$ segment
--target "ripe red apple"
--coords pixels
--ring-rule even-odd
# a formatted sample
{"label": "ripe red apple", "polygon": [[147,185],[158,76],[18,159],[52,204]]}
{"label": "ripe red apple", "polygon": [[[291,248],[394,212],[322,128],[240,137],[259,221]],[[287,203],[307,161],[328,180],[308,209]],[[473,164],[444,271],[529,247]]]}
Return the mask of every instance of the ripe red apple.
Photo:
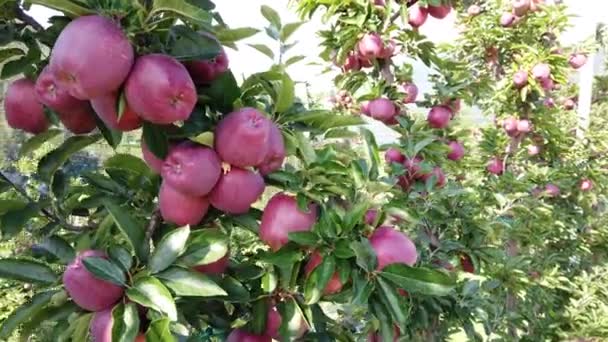
{"label": "ripe red apple", "polygon": [[389,59],[395,55],[395,53],[396,49],[397,49],[395,40],[391,39],[389,39],[387,43],[384,46],[381,53],[378,57],[378,58],[383,59]]}
{"label": "ripe red apple", "polygon": [[271,173],[281,168],[285,159],[286,155],[285,147],[283,137],[281,132],[276,124],[271,123],[270,131],[269,144],[268,152],[262,164],[258,165],[258,170],[262,175],[266,175]]}
{"label": "ripe red apple", "polygon": [[370,101],[369,106],[368,106],[371,117],[385,123],[389,124],[394,122],[397,111],[395,105],[391,100],[384,98],[380,98]]}
{"label": "ripe red apple", "polygon": [[593,189],[593,182],[589,179],[583,179],[580,183],[580,190],[584,192],[585,192],[589,191]]}
{"label": "ripe red apple", "polygon": [[444,19],[451,11],[451,6],[449,5],[445,5],[435,6],[429,5],[427,9],[429,14],[430,15],[438,19]]}
{"label": "ripe red apple", "polygon": [[455,161],[457,161],[463,158],[465,153],[464,146],[460,143],[456,141],[450,141],[448,145],[450,150],[447,156],[448,159]]}
{"label": "ripe red apple", "polygon": [[225,272],[228,267],[229,261],[229,253],[220,259],[216,261],[206,265],[202,265],[194,266],[193,269],[199,272],[206,274],[221,274]]}
{"label": "ripe red apple", "polygon": [[503,165],[503,161],[499,158],[497,157],[493,157],[495,158],[491,159],[487,166],[487,171],[493,174],[497,175],[501,175],[504,171]]}
{"label": "ripe red apple", "polygon": [[139,116],[133,111],[125,99],[125,105],[119,120],[118,109],[118,102],[119,92],[111,92],[95,98],[91,100],[91,105],[99,117],[109,128],[125,132],[134,130],[139,128],[142,126],[143,122]]}
{"label": "ripe red apple", "polygon": [[365,115],[370,116],[369,105],[370,102],[368,101],[362,101],[360,105],[360,110],[363,115]]}
{"label": "ripe red apple", "polygon": [[96,128],[95,114],[89,104],[87,103],[85,107],[76,108],[71,111],[61,112],[57,113],[60,120],[65,127],[70,131],[75,134],[84,134],[89,133]]}
{"label": "ripe red apple", "polygon": [[513,77],[513,82],[516,88],[520,89],[527,85],[528,81],[528,72],[524,70],[518,70]]}
{"label": "ripe red apple", "polygon": [[370,209],[366,211],[364,218],[364,223],[368,225],[372,225],[375,223],[378,216],[378,210],[374,209]]}
{"label": "ripe red apple", "polygon": [[563,105],[564,109],[569,110],[573,110],[575,108],[576,104],[574,100],[572,99],[566,99],[565,101],[564,99]]}
{"label": "ripe red apple", "polygon": [[161,172],[164,182],[178,191],[191,196],[199,197],[207,195],[214,188],[220,177],[221,171],[221,162],[215,151],[210,148],[190,142],[184,142],[172,148],[164,161]]}
{"label": "ripe red apple", "polygon": [[473,4],[467,8],[467,13],[468,15],[473,17],[479,15],[481,12],[481,7],[477,5]]}
{"label": "ripe red apple", "polygon": [[534,156],[539,154],[540,152],[540,147],[536,145],[529,145],[528,148],[528,155],[530,156]]}
{"label": "ripe red apple", "polygon": [[[325,288],[323,292],[325,295],[329,295],[337,293],[341,291],[343,285],[340,279],[339,271],[336,271],[332,276]],[[315,251],[311,255],[310,259],[306,265],[304,269],[306,276],[309,276],[314,270],[318,266],[322,263],[323,257],[319,252]]]}
{"label": "ripe red apple", "polygon": [[506,12],[502,14],[500,18],[500,25],[506,28],[512,27],[515,24],[516,18],[513,14],[509,12]]}
{"label": "ripe red apple", "polygon": [[516,16],[521,17],[522,17],[527,14],[527,13],[530,9],[530,0],[513,0],[512,3],[513,8],[513,12]]}
{"label": "ripe red apple", "polygon": [[4,108],[7,122],[10,127],[34,134],[42,133],[48,129],[49,122],[44,112],[43,105],[38,101],[34,82],[24,77],[13,82],[9,85],[4,98]]}
{"label": "ripe red apple", "polygon": [[413,184],[414,182],[415,181],[407,176],[403,175],[398,177],[397,185],[405,192],[408,192]]}
{"label": "ripe red apple", "polygon": [[413,103],[415,102],[419,92],[418,88],[415,84],[411,82],[408,82],[401,85],[401,91],[405,94],[404,99],[403,98],[404,103]]}
{"label": "ripe red apple", "polygon": [[419,28],[421,26],[426,22],[428,16],[428,12],[427,8],[419,6],[418,4],[415,4],[409,8],[408,11],[408,22],[411,26],[415,28]]}
{"label": "ripe red apple", "polygon": [[398,149],[394,148],[389,148],[385,153],[385,160],[388,164],[393,163],[402,163],[405,161],[405,157]]}
{"label": "ripe red apple", "polygon": [[91,337],[94,342],[112,342],[112,327],[113,325],[112,308],[109,308],[104,310],[95,312],[89,326],[90,332]]}
{"label": "ripe red apple", "polygon": [[268,155],[269,143],[271,132],[271,121],[255,108],[242,108],[239,110],[231,113],[224,117],[217,126],[215,132],[215,148],[222,160],[227,163],[241,168],[260,165]]}
{"label": "ripe red apple", "polygon": [[[70,95],[81,100],[88,100],[117,90],[125,80],[131,69],[134,59],[134,51],[127,37],[117,22],[105,17],[97,15],[79,17],[68,24],[60,34],[56,41],[51,53],[50,62],[50,69],[59,86],[67,90]],[[147,102],[152,99],[146,98]]]}
{"label": "ripe red apple", "polygon": [[385,6],[385,1],[383,0],[373,0],[374,4],[374,5],[379,6]]}
{"label": "ripe red apple", "polygon": [[41,103],[58,112],[63,112],[70,111],[76,108],[88,107],[89,105],[87,101],[77,99],[69,94],[66,89],[61,88],[56,81],[48,66],[43,69],[36,81],[35,88],[38,99]]}
{"label": "ripe red apple", "polygon": [[309,231],[315,223],[317,218],[317,207],[314,203],[309,203],[307,212],[301,211],[298,207],[296,198],[282,193],[278,193],[270,199],[265,208],[262,216],[259,234],[260,238],[274,250],[278,250],[288,242],[288,232]]}
{"label": "ripe red apple", "polygon": [[345,72],[354,71],[359,71],[361,68],[361,66],[359,58],[357,55],[351,53],[346,59],[344,64],[341,69]]}
{"label": "ripe red apple", "polygon": [[197,100],[195,85],[186,68],[174,58],[166,55],[158,54],[149,54],[138,58],[125,84],[125,91],[126,99],[132,110],[145,120],[158,124],[170,124],[177,121],[182,121],[189,118]]}
{"label": "ripe red apple", "polygon": [[435,176],[436,180],[434,185],[436,188],[440,188],[444,187],[447,183],[447,181],[445,175],[443,171],[440,167],[434,167],[432,171],[430,173],[424,174],[421,178],[421,180],[425,182],[433,176]]}
{"label": "ripe red apple", "polygon": [[559,187],[553,184],[550,183],[545,186],[545,191],[546,195],[550,197],[554,197],[559,196],[560,192],[560,191]]}
{"label": "ripe red apple", "polygon": [[517,118],[513,117],[507,117],[503,122],[503,127],[505,131],[508,136],[514,137],[518,135],[518,124],[519,120]]}
{"label": "ripe red apple", "polygon": [[529,120],[523,119],[525,120],[519,120],[517,124],[517,130],[518,132],[523,134],[528,133],[532,130],[531,126],[532,126]]}
{"label": "ripe red apple", "polygon": [[545,80],[550,78],[551,74],[551,68],[548,64],[544,63],[539,63],[533,67],[532,72],[534,78],[540,81]]}
{"label": "ripe red apple", "polygon": [[370,60],[378,58],[381,56],[384,48],[384,44],[379,34],[373,32],[371,33],[367,33],[362,37],[357,46],[360,57]]}
{"label": "ripe red apple", "polygon": [[257,335],[246,331],[242,329],[235,329],[227,336],[226,342],[272,342],[272,338],[268,335]]}
{"label": "ripe red apple", "polygon": [[209,200],[214,207],[224,212],[232,214],[243,214],[248,212],[252,204],[258,200],[264,191],[265,187],[264,179],[257,173],[253,171],[236,167],[232,167],[229,171],[221,175],[219,180],[209,195]]}
{"label": "ripe red apple", "polygon": [[222,48],[219,54],[214,58],[207,60],[198,60],[186,62],[185,65],[191,76],[195,84],[200,85],[208,84],[212,82],[229,69],[229,62],[228,57],[223,48]]}
{"label": "ripe red apple", "polygon": [[114,304],[123,296],[124,290],[122,287],[107,281],[96,278],[86,268],[83,263],[83,259],[90,257],[108,258],[105,252],[97,250],[86,250],[79,253],[75,259],[68,265],[63,275],[63,281],[65,289],[74,302],[80,307],[89,311],[98,311],[110,308]]}
{"label": "ripe red apple", "polygon": [[585,65],[587,61],[587,56],[583,54],[579,53],[573,53],[569,58],[569,63],[572,68],[577,69],[578,69]]}
{"label": "ripe red apple", "polygon": [[414,243],[410,240],[408,236],[392,227],[386,226],[378,227],[369,238],[369,241],[376,255],[378,263],[376,269],[381,270],[388,265],[396,263],[401,263],[412,266],[416,263],[417,257],[417,252]]}
{"label": "ripe red apple", "polygon": [[445,106],[434,106],[430,111],[427,117],[427,121],[430,127],[437,129],[442,129],[447,127],[449,123],[453,113],[449,107]]}
{"label": "ripe red apple", "polygon": [[543,105],[547,108],[554,108],[555,106],[555,102],[553,98],[549,97],[548,97],[543,100]]}
{"label": "ripe red apple", "polygon": [[205,197],[191,196],[178,191],[164,181],[160,187],[159,196],[159,205],[161,214],[164,220],[170,222],[174,223],[180,226],[189,225],[194,226],[201,222],[208,210],[209,204],[209,200]]}
{"label": "ripe red apple", "polygon": [[540,80],[541,86],[545,91],[550,91],[556,88],[556,84],[555,83],[551,78],[545,78],[547,79],[542,79]]}

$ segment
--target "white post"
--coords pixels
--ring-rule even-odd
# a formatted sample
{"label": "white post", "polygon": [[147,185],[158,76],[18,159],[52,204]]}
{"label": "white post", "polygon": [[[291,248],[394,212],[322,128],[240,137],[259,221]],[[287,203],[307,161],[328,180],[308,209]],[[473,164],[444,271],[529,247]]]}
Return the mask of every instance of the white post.
{"label": "white post", "polygon": [[587,62],[580,70],[578,109],[578,113],[579,117],[577,131],[577,139],[583,139],[587,130],[588,130],[590,123],[590,118],[592,99],[596,54],[592,54],[588,56]]}

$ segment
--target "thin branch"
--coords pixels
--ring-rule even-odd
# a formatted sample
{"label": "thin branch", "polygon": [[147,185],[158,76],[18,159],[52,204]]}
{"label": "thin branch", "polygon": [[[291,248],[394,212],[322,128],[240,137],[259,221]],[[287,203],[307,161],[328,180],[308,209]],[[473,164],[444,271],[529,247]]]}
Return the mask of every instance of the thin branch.
{"label": "thin branch", "polygon": [[[386,26],[388,27],[391,24],[401,15],[401,11],[397,11],[397,12],[393,14],[390,18],[389,23],[390,24]],[[406,6],[409,8],[413,6],[416,2],[408,2]]]}
{"label": "thin branch", "polygon": [[[67,230],[74,231],[82,231],[92,229],[95,227],[91,225],[77,226],[69,223],[53,214],[52,212],[45,208],[40,208],[40,212],[50,221],[56,223],[60,225]],[[33,198],[29,196],[25,190],[16,184],[1,171],[0,172],[0,177],[7,183],[31,204],[36,204],[37,202]]]}
{"label": "thin branch", "polygon": [[40,31],[44,30],[44,27],[39,23],[32,17],[26,13],[25,12],[17,2],[15,5],[15,9],[16,17],[20,20],[33,27],[35,30]]}
{"label": "thin branch", "polygon": [[157,228],[159,227],[162,221],[162,217],[159,208],[157,207],[153,212],[151,216],[150,220],[146,229],[145,237],[144,241],[150,241],[152,236]]}

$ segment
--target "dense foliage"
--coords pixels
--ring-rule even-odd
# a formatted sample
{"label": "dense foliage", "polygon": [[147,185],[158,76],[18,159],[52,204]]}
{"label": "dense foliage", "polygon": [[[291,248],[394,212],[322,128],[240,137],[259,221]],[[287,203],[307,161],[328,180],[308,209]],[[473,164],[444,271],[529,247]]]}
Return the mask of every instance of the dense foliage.
{"label": "dense foliage", "polygon": [[[231,72],[224,47],[237,49],[241,40],[259,33],[258,28],[229,28],[210,1],[159,0],[149,1],[29,1],[61,11],[45,29],[24,12],[25,3],[1,0],[0,36],[3,79],[24,75],[10,84],[3,102],[9,126],[34,134],[18,151],[23,159],[44,150],[34,173],[40,188],[28,188],[2,173],[1,228],[3,240],[18,239],[20,247],[0,262],[0,277],[32,285],[33,297],[1,322],[0,338],[36,336],[38,340],[151,341],[203,340],[254,341],[286,340],[333,341],[438,341],[465,335],[468,340],[548,340],[607,337],[605,273],[606,239],[605,102],[597,95],[591,128],[578,127],[575,88],[568,80],[596,47],[589,41],[574,47],[561,47],[559,37],[568,25],[567,7],[536,0],[460,2],[371,0],[343,1],[300,0],[292,3],[303,19],[320,16],[325,26],[319,30],[328,70],[338,71],[333,108],[310,107],[296,97],[288,68],[304,57],[287,55],[301,22],[284,23],[274,10],[264,5],[265,33],[277,42],[280,52],[262,44],[249,44],[275,62],[271,69],[254,74],[239,82]],[[132,134],[141,135],[142,156],[116,152],[92,170],[70,171],[68,160],[100,141],[116,150]],[[418,30],[428,20],[442,19],[455,11],[461,32],[454,43],[437,47]],[[363,123],[376,119],[399,134],[394,143],[381,147]],[[413,78],[415,64],[429,67],[433,89],[422,97]],[[484,115],[472,125],[461,106],[480,108]]]}

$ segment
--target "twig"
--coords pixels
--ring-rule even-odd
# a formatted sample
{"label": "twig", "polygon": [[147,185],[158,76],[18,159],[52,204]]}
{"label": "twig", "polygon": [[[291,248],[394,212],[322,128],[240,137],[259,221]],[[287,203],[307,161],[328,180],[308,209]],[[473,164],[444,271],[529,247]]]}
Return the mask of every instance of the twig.
{"label": "twig", "polygon": [[146,229],[145,238],[144,242],[145,241],[150,241],[152,236],[157,228],[159,227],[161,222],[162,222],[162,217],[159,208],[157,207],[153,212],[151,216],[150,220]]}
{"label": "twig", "polygon": [[[393,14],[390,18],[389,23],[389,25],[387,25],[387,27],[395,21],[401,14],[401,11],[397,11],[397,12]],[[415,3],[416,2],[408,2],[406,6],[408,8],[412,7]]]}
{"label": "twig", "polygon": [[[92,229],[95,227],[91,225],[78,226],[71,224],[66,221],[61,219],[45,208],[40,208],[40,212],[50,221],[59,224],[67,230],[74,231],[82,231]],[[20,187],[7,177],[4,172],[0,171],[0,177],[14,189],[31,204],[36,204],[37,202],[31,197],[27,193],[24,189]]]}
{"label": "twig", "polygon": [[32,17],[26,13],[25,12],[21,7],[17,1],[15,4],[15,9],[16,17],[27,24],[33,27],[35,30],[40,31],[44,30],[44,27],[39,23]]}

